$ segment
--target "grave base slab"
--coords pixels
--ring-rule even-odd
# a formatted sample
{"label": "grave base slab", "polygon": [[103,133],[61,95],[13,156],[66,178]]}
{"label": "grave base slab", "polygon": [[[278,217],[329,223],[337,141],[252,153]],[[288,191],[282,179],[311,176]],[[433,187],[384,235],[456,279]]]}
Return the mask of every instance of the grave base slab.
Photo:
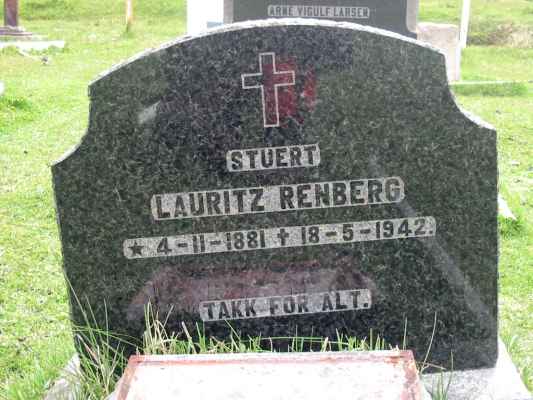
{"label": "grave base slab", "polygon": [[410,351],[380,351],[376,352],[289,353],[279,354],[267,353],[172,356],[132,356],[115,394],[111,399],[115,400],[152,399],[167,400],[179,398],[212,398],[227,400],[239,398],[308,400],[317,399],[388,399],[423,400],[428,399],[420,382],[414,359]]}

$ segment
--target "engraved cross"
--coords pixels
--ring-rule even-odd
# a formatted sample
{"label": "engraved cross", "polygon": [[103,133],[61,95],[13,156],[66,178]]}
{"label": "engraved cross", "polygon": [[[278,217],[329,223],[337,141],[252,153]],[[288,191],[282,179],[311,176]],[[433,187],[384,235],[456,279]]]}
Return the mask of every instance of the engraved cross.
{"label": "engraved cross", "polygon": [[260,89],[262,97],[264,127],[278,127],[280,124],[279,99],[278,87],[282,87],[295,85],[295,71],[277,71],[276,64],[276,57],[275,53],[259,53],[259,73],[242,74],[242,85],[243,89]]}

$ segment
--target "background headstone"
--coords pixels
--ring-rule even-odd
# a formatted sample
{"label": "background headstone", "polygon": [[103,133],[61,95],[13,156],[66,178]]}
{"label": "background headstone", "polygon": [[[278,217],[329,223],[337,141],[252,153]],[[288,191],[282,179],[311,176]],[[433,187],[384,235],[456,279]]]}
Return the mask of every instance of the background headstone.
{"label": "background headstone", "polygon": [[18,0],[4,0],[4,26],[9,27],[15,28],[19,26],[18,19]]}
{"label": "background headstone", "polygon": [[[407,0],[406,17],[408,36],[415,37],[436,47],[444,53],[446,60],[447,75],[450,82],[458,81],[461,77],[461,51],[458,27],[454,25],[418,22],[418,0]],[[210,28],[233,22],[234,8],[241,4],[240,0],[236,0],[235,4],[233,0],[187,0],[187,34],[195,35]],[[244,2],[244,9],[251,9],[258,11],[257,6],[258,2],[262,4],[266,0],[256,0],[256,2]],[[382,25],[386,29],[394,31],[396,22]],[[346,19],[347,21],[365,24],[361,19]],[[405,34],[405,30],[403,26],[397,32]],[[394,3],[393,9],[398,9],[399,3]],[[461,20],[461,28],[463,26],[465,12]],[[376,25],[369,21],[368,25]],[[463,12],[466,7],[463,3]],[[256,14],[253,20],[258,18]]]}
{"label": "background headstone", "polygon": [[31,33],[26,31],[19,26],[19,13],[18,0],[4,0],[4,27],[0,27],[0,40],[3,37],[15,37],[19,38],[24,37],[30,37]]}
{"label": "background headstone", "polygon": [[418,10],[418,0],[380,0],[376,1],[366,0],[224,0],[224,22],[229,23],[250,20],[273,18],[314,18],[356,23],[364,25],[368,25],[388,30],[411,37],[416,37],[416,30]]}
{"label": "background headstone", "polygon": [[447,366],[452,352],[455,370],[493,365],[497,355],[497,160],[495,130],[460,112],[448,87],[443,55],[415,41],[364,26],[300,20],[270,20],[231,25],[194,38],[185,38],[139,56],[100,77],[90,86],[91,110],[88,132],[78,147],[52,168],[66,277],[72,286],[71,300],[73,323],[85,323],[76,298],[88,303],[101,325],[107,318],[111,331],[141,337],[145,304],[151,302],[162,316],[169,312],[168,328],[180,332],[183,321],[193,333],[199,323],[207,335],[226,339],[231,332],[228,323],[244,337],[328,336],[332,341],[340,334],[364,338],[372,331],[383,335],[390,344],[402,344],[407,331],[407,344],[421,360],[432,342],[428,362]]}

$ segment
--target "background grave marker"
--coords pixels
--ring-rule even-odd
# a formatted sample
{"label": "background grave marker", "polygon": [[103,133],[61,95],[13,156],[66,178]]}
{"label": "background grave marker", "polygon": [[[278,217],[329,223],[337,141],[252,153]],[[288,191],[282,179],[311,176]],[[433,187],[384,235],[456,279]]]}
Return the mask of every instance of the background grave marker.
{"label": "background grave marker", "polygon": [[416,37],[416,30],[418,10],[418,0],[381,0],[377,1],[361,0],[224,0],[224,22],[229,23],[250,20],[273,18],[305,18],[324,19],[368,25],[388,30],[411,37]]}
{"label": "background grave marker", "polygon": [[[90,85],[91,109],[89,129],[80,146],[52,167],[66,275],[79,299],[86,299],[101,323],[107,310],[110,330],[141,337],[145,303],[152,302],[162,315],[170,311],[169,328],[179,332],[183,320],[194,332],[196,323],[205,324],[205,334],[224,338],[230,334],[228,322],[243,336],[326,336],[336,339],[338,333],[363,338],[372,330],[384,335],[389,343],[402,343],[407,323],[408,345],[420,360],[425,354],[436,322],[430,363],[447,366],[453,351],[455,370],[493,365],[497,355],[497,171],[495,130],[462,113],[449,91],[442,54],[409,39],[371,28],[329,22],[278,20],[236,24],[193,38],[180,39],[113,69]],[[267,87],[275,74],[282,74],[272,94],[277,115],[272,121],[264,89],[243,87],[243,78],[258,73],[262,54],[272,54],[270,75],[249,85]],[[82,312],[71,294],[73,322],[83,324]],[[304,158],[301,146],[312,148],[313,162]],[[275,156],[277,168],[256,168],[250,159],[272,167]],[[246,168],[239,168],[238,156],[248,157]]]}

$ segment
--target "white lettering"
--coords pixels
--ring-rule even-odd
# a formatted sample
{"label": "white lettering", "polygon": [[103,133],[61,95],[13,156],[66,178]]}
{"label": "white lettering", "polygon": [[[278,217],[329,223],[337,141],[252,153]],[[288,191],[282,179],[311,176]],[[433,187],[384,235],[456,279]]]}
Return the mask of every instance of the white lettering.
{"label": "white lettering", "polygon": [[330,6],[322,5],[311,6],[301,5],[282,5],[269,5],[267,8],[267,13],[269,17],[289,17],[312,18],[331,18],[358,19],[370,19],[370,9],[367,7]]}
{"label": "white lettering", "polygon": [[[291,185],[285,185],[217,190],[197,192],[189,192],[154,195],[151,200],[151,206],[152,214],[155,220],[166,220],[260,213],[267,213],[308,209],[346,207],[374,204],[387,204],[401,202],[405,196],[404,182],[398,177],[381,178],[326,182],[314,182]],[[301,162],[302,153],[285,153],[281,152],[276,157],[278,161],[288,164]],[[256,151],[246,150],[250,157],[257,157]],[[229,157],[234,160],[239,157]]]}
{"label": "white lettering", "polygon": [[307,314],[331,312],[362,310],[372,308],[371,291],[367,289],[355,289],[329,292],[293,294],[251,298],[204,301],[199,304],[199,310],[202,321],[211,321],[245,319]]}
{"label": "white lettering", "polygon": [[222,232],[213,232],[161,237],[155,237],[128,239],[123,242],[123,252],[126,258],[130,259],[181,256],[189,255],[275,249],[281,248],[354,243],[359,242],[430,237],[436,236],[436,223],[434,217],[426,217],[402,218],[396,219],[299,226],[291,226]]}

